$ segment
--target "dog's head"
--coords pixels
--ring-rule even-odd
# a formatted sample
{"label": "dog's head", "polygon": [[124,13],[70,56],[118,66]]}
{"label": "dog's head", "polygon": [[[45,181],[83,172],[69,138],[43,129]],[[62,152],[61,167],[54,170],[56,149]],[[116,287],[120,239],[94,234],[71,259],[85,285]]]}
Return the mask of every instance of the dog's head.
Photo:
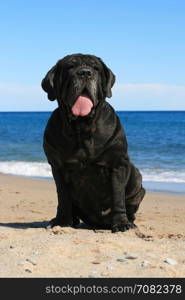
{"label": "dog's head", "polygon": [[51,68],[42,81],[42,87],[48,95],[48,99],[52,101],[56,99],[58,100],[59,105],[66,105],[72,114],[76,116],[86,116],[90,113],[92,109],[96,107],[99,102],[103,100],[107,97],[110,98],[112,95],[111,89],[115,81],[115,77],[111,70],[107,67],[101,59],[93,55],[73,54],[74,55],[69,55],[58,61],[55,66]]}

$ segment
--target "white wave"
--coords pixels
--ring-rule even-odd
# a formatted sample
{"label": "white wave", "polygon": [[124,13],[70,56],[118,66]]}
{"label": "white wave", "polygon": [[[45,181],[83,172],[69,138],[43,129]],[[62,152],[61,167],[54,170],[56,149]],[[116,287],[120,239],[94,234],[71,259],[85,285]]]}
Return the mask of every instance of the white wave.
{"label": "white wave", "polygon": [[[36,162],[14,161],[1,161],[0,164],[0,173],[16,175],[25,176],[38,177],[51,178],[52,174],[50,165],[46,162]],[[140,169],[141,173],[143,177],[143,181],[162,182],[177,182],[185,183],[185,170],[175,170],[153,169],[147,168],[145,169]]]}
{"label": "white wave", "polygon": [[16,175],[24,176],[41,177],[52,177],[51,168],[49,164],[48,163],[36,162],[15,161],[14,161],[2,161],[4,162],[0,162],[0,173]]}
{"label": "white wave", "polygon": [[185,183],[185,170],[173,170],[155,169],[151,169],[147,168],[149,169],[140,169],[141,172],[143,177],[143,181],[164,182],[174,182]]}

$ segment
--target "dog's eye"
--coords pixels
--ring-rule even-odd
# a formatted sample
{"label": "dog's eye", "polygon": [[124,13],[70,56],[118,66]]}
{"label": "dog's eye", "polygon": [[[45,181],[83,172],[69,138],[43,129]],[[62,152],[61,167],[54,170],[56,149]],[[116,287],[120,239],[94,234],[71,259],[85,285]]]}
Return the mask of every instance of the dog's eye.
{"label": "dog's eye", "polygon": [[74,67],[74,65],[72,64],[70,65],[68,65],[68,70],[71,69],[75,68]]}
{"label": "dog's eye", "polygon": [[99,71],[99,66],[95,65],[92,67],[97,71]]}

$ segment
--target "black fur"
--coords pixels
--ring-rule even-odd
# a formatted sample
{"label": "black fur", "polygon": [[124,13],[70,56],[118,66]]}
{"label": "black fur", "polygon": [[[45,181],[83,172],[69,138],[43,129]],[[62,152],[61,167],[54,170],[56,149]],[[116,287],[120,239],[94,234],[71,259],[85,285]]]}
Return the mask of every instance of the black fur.
{"label": "black fur", "polygon": [[[56,185],[58,197],[58,205],[57,214],[55,218],[51,220],[51,226],[59,225],[70,226],[74,226],[78,225],[80,219],[86,223],[95,227],[104,228],[111,228],[112,232],[123,231],[134,227],[135,213],[146,192],[142,186],[142,177],[138,170],[130,160],[127,151],[127,141],[124,131],[114,110],[104,99],[112,96],[111,89],[115,81],[115,77],[111,70],[106,66],[100,58],[90,55],[75,54],[67,56],[57,62],[57,63],[47,74],[42,83],[42,88],[48,93],[48,97],[51,101],[57,99],[59,106],[52,114],[48,122],[44,135],[44,147],[45,153],[52,168],[53,175]],[[77,117],[72,114],[71,109],[77,98],[85,89],[93,103],[93,108],[88,116],[82,117]]]}

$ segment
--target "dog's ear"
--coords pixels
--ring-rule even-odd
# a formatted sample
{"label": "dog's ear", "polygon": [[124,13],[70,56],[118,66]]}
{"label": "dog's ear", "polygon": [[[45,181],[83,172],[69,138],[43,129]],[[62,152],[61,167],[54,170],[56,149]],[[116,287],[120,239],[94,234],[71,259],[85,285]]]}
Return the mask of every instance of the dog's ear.
{"label": "dog's ear", "polygon": [[108,68],[104,62],[99,58],[99,59],[101,62],[103,66],[106,80],[106,97],[110,98],[112,97],[112,93],[111,89],[113,86],[115,82],[116,78],[112,71]]}
{"label": "dog's ear", "polygon": [[43,89],[48,95],[48,99],[52,101],[56,100],[57,97],[54,85],[54,79],[57,67],[57,64],[51,68],[46,75],[42,81],[41,85]]}

